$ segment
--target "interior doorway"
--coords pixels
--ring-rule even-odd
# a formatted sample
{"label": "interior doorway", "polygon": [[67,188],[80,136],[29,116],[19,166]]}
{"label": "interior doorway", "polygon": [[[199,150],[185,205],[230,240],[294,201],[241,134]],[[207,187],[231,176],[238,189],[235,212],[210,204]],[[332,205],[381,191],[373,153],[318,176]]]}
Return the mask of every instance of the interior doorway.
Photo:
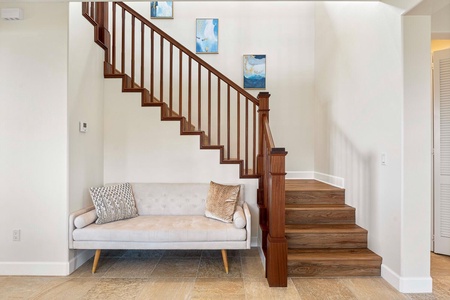
{"label": "interior doorway", "polygon": [[[433,252],[441,254],[450,255],[450,41],[448,41],[448,49],[433,51],[433,87],[434,109],[434,182],[433,188],[434,194],[433,208],[432,241],[431,248]],[[444,43],[440,42],[441,48]]]}

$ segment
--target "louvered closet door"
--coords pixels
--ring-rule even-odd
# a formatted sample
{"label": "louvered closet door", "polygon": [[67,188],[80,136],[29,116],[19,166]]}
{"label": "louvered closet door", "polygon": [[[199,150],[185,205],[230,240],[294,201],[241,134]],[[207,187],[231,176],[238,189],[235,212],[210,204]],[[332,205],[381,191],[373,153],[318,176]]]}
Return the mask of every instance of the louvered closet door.
{"label": "louvered closet door", "polygon": [[450,255],[450,49],[439,51],[434,52],[433,58],[434,64],[434,102],[435,109],[434,114],[435,118],[434,122],[435,136],[434,148],[435,150],[434,175],[434,188],[435,192],[434,209],[434,235],[435,239],[434,252],[443,254]]}

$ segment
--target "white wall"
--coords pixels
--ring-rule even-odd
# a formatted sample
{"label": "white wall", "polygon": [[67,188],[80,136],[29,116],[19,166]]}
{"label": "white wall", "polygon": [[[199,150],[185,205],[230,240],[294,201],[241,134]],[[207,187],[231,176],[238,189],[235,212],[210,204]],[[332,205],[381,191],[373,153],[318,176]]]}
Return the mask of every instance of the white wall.
{"label": "white wall", "polygon": [[[0,20],[0,202],[0,274],[29,274],[64,275],[67,271],[68,243],[67,238],[68,184],[67,87],[67,53],[68,3],[36,4],[0,3],[0,8],[19,7],[24,10],[25,19],[21,21],[8,21]],[[12,242],[12,229],[21,229],[21,242]]]}
{"label": "white wall", "polygon": [[[94,41],[94,27],[81,15],[81,3],[70,3],[69,46],[69,84],[68,88],[69,140],[69,183],[70,211],[84,207],[91,203],[88,187],[103,183],[103,86],[104,82],[103,71],[104,52]],[[79,121],[88,123],[88,133],[80,133],[79,128]]]}
{"label": "white wall", "polygon": [[431,291],[430,262],[429,258],[430,252],[431,211],[432,181],[432,125],[431,74],[430,70],[431,62],[430,54],[431,44],[431,16],[404,16],[403,21],[403,65],[404,75],[403,124],[402,150],[403,158],[402,207],[401,220],[402,224],[401,249],[401,268],[399,284],[399,290],[403,292],[418,292]]}
{"label": "white wall", "polygon": [[[357,224],[369,230],[369,248],[383,257],[382,276],[397,288],[405,292],[428,291],[431,287],[429,273],[429,232],[430,178],[429,143],[431,122],[428,114],[431,107],[430,97],[426,97],[427,88],[423,89],[428,72],[423,73],[423,52],[414,57],[420,60],[421,69],[415,69],[410,59],[403,61],[404,49],[412,46],[403,42],[402,10],[380,3],[337,3],[325,2],[316,4],[316,104],[315,171],[345,178],[346,202],[356,208]],[[381,165],[381,153],[387,155],[387,165]],[[407,88],[415,86],[417,95],[410,97],[414,91]],[[404,72],[413,75],[404,81]],[[417,125],[413,125],[415,117],[421,118]],[[424,41],[420,39],[413,47],[418,47]]]}
{"label": "white wall", "polygon": [[[287,171],[312,171],[314,167],[313,112],[314,84],[314,4],[310,2],[293,2],[213,1],[174,2],[174,19],[168,20],[152,19],[152,22],[195,53],[195,32],[196,18],[219,18],[219,54],[205,54],[200,57],[242,86],[243,69],[242,64],[244,54],[267,54],[267,90],[271,93],[270,108],[271,125],[276,145],[280,147],[286,147],[289,153],[287,157],[286,167]],[[150,20],[150,10],[148,2],[129,2],[128,4]],[[259,91],[249,90],[255,97]]]}
{"label": "white wall", "polygon": [[[69,37],[68,98],[68,124],[69,146],[69,213],[92,204],[88,189],[93,186],[103,185],[103,85],[104,81],[103,72],[104,51],[94,41],[94,27],[81,15],[81,3],[70,3]],[[79,128],[79,121],[88,123],[88,133],[80,133]],[[72,258],[77,254],[71,250],[69,258],[72,262],[71,266],[75,263]],[[84,261],[76,260],[77,264]]]}

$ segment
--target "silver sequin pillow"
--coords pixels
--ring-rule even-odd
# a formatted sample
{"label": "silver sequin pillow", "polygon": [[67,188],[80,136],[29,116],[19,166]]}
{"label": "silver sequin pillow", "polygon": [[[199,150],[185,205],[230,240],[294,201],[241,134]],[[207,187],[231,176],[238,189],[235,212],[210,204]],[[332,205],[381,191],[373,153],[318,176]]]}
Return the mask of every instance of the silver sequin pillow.
{"label": "silver sequin pillow", "polygon": [[102,224],[125,219],[136,217],[138,216],[135,201],[130,183],[121,184],[99,187],[94,187],[90,188],[90,193],[96,212],[98,218],[96,221],[97,224]]}

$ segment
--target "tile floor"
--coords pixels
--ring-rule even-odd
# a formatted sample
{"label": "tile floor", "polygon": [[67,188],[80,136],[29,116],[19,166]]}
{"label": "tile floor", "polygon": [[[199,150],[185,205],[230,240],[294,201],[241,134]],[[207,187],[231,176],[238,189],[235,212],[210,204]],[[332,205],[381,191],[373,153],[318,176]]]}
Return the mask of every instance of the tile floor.
{"label": "tile floor", "polygon": [[236,251],[228,251],[230,272],[226,274],[223,269],[220,251],[104,251],[101,256],[97,273],[91,274],[92,259],[68,277],[30,277],[0,276],[0,299],[118,299],[122,300],[131,299],[275,299],[371,299],[377,300],[404,299],[450,299],[450,257],[431,254],[433,285],[433,294],[403,294],[398,292],[380,277],[326,278],[315,279],[307,278],[288,278],[288,288],[269,288],[265,279],[262,266],[256,249]]}

